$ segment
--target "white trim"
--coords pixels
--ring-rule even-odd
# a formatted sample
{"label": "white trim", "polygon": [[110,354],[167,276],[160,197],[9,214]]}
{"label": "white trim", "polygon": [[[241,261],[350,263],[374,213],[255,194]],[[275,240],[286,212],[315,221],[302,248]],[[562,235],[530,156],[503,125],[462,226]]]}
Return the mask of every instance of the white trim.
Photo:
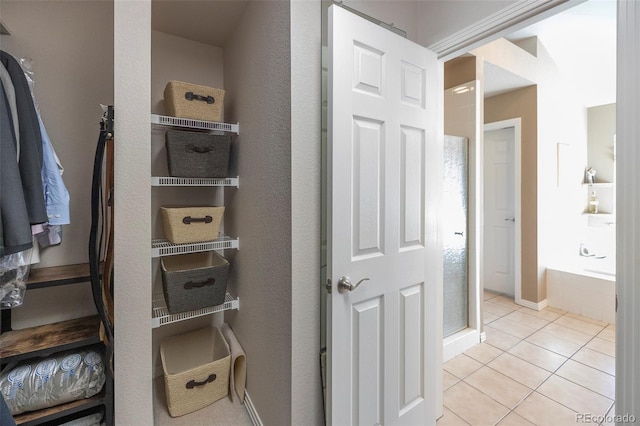
{"label": "white trim", "polygon": [[640,162],[640,122],[637,118],[640,95],[640,81],[637,77],[640,72],[640,1],[618,1],[617,30],[617,80],[616,167],[617,219],[616,243],[617,259],[616,272],[618,307],[616,318],[616,413],[623,415],[628,414],[640,419],[640,365],[637,361],[640,357],[640,288],[638,284],[640,280],[640,241],[637,236],[640,231],[640,218],[638,214],[640,203],[638,198],[637,183],[640,179],[640,170],[637,166]]}
{"label": "white trim", "polygon": [[523,0],[518,1],[483,19],[455,33],[450,36],[431,45],[427,48],[437,53],[439,58],[443,60],[449,60],[515,31],[524,28],[569,8],[577,5],[587,0]]}
{"label": "white trim", "polygon": [[481,343],[486,341],[487,337],[486,332],[482,332],[481,334],[480,332],[480,341]]}
{"label": "white trim", "polygon": [[518,301],[516,301],[516,303],[522,306],[539,311],[543,310],[544,309],[549,306],[548,301],[548,299],[545,299],[540,302],[532,302],[527,300],[521,299]]}
{"label": "white trim", "polygon": [[[483,137],[481,143],[481,152],[484,152],[484,132],[514,127],[514,210],[515,224],[514,247],[514,259],[515,281],[514,297],[515,303],[525,306],[524,302],[533,303],[523,300],[521,296],[522,292],[522,236],[521,203],[521,135],[522,129],[521,118],[516,118],[489,123],[484,125]],[[482,162],[482,177],[484,183],[484,162]],[[484,214],[484,203],[483,200],[481,210]]]}
{"label": "white trim", "polygon": [[466,328],[448,337],[443,340],[443,363],[464,352],[481,342],[481,336],[478,329]]}
{"label": "white trim", "polygon": [[244,402],[245,408],[251,419],[253,426],[263,426],[263,422],[260,418],[256,409],[252,402],[247,390],[245,388],[244,398],[245,396]]}

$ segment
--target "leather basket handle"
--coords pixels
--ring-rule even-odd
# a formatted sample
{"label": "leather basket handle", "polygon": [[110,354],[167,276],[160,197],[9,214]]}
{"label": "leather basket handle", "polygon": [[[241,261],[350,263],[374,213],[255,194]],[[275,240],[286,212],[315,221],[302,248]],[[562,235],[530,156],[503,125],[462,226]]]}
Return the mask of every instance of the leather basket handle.
{"label": "leather basket handle", "polygon": [[204,101],[208,104],[214,104],[216,99],[212,96],[206,96],[194,94],[193,92],[186,92],[185,95],[185,99],[191,101],[195,100]]}
{"label": "leather basket handle", "polygon": [[198,282],[191,281],[187,282],[182,287],[186,290],[197,288],[201,288],[206,286],[210,286],[215,284],[216,280],[215,278],[209,278],[205,280]]}
{"label": "leather basket handle", "polygon": [[186,383],[186,388],[188,389],[192,389],[197,386],[203,386],[207,384],[216,380],[216,374],[210,374],[207,379],[201,382],[197,382],[194,380],[192,380]]}
{"label": "leather basket handle", "polygon": [[206,216],[202,218],[193,218],[189,216],[184,217],[182,221],[183,223],[188,225],[192,223],[196,223],[200,222],[207,223],[211,223],[213,219],[212,216],[206,215],[208,216]]}
{"label": "leather basket handle", "polygon": [[189,144],[185,146],[185,151],[191,153],[195,152],[196,153],[208,153],[212,151],[212,147],[205,146],[201,146],[190,144]]}

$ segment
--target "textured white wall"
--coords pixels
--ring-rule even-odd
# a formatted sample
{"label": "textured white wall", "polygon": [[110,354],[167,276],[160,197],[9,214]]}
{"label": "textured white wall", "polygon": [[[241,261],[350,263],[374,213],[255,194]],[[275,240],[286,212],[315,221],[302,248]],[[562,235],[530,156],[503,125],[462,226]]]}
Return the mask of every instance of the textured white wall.
{"label": "textured white wall", "polygon": [[323,424],[322,399],[319,358],[320,342],[320,257],[321,237],[320,233],[321,209],[320,201],[321,175],[321,128],[320,124],[321,106],[321,1],[295,1],[291,2],[291,130],[292,228],[292,403],[291,424],[318,425]]}
{"label": "textured white wall", "polygon": [[290,6],[288,1],[257,1],[249,4],[235,31],[224,46],[225,116],[229,122],[240,121],[240,134],[234,141],[232,151],[232,168],[237,169],[240,179],[240,188],[236,191],[225,192],[225,228],[228,233],[240,237],[240,250],[230,254],[231,266],[230,290],[240,298],[241,311],[228,313],[226,317],[247,353],[247,389],[263,422],[268,425],[291,425],[292,347],[297,343],[292,340],[292,274],[291,167],[291,105]]}
{"label": "textured white wall", "polygon": [[152,333],[150,323],[151,303],[150,214],[150,148],[151,144],[150,107],[151,0],[114,0],[114,50],[115,144],[115,301],[116,328],[115,333],[115,424],[120,425],[153,425],[152,372]]}

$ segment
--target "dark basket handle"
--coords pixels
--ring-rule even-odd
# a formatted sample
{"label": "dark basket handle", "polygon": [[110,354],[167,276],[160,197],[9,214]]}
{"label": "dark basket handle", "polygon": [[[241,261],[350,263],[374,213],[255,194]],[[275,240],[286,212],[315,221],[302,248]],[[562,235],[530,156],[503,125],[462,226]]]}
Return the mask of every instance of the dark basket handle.
{"label": "dark basket handle", "polygon": [[205,381],[199,382],[194,381],[196,380],[192,380],[185,384],[187,389],[192,389],[197,386],[203,386],[207,384],[216,380],[216,374],[212,374],[208,376],[208,377]]}
{"label": "dark basket handle", "polygon": [[212,151],[212,147],[204,146],[199,146],[191,144],[189,144],[185,146],[185,148],[186,152],[193,153],[193,152],[198,153],[208,153]]}
{"label": "dark basket handle", "polygon": [[205,280],[200,282],[198,282],[190,281],[185,283],[183,287],[186,291],[187,290],[195,288],[201,288],[207,286],[214,285],[217,279],[213,278],[209,278]]}
{"label": "dark basket handle", "polygon": [[211,216],[208,215],[202,218],[193,218],[189,216],[184,217],[182,221],[183,223],[188,225],[192,223],[197,222],[211,223],[213,219]]}
{"label": "dark basket handle", "polygon": [[194,94],[193,92],[186,92],[185,95],[185,99],[191,101],[195,100],[206,101],[207,104],[214,104],[215,100],[213,96],[206,96]]}

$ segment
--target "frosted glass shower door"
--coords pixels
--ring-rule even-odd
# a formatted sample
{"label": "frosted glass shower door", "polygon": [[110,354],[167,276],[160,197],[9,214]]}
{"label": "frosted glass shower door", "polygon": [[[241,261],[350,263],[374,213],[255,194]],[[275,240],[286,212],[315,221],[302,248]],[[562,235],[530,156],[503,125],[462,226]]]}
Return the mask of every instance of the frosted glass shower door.
{"label": "frosted glass shower door", "polygon": [[443,206],[444,254],[443,258],[444,266],[444,289],[443,300],[444,304],[443,335],[447,337],[467,327],[468,323],[468,242],[467,232],[468,214],[468,138],[453,136],[444,136],[444,187]]}

